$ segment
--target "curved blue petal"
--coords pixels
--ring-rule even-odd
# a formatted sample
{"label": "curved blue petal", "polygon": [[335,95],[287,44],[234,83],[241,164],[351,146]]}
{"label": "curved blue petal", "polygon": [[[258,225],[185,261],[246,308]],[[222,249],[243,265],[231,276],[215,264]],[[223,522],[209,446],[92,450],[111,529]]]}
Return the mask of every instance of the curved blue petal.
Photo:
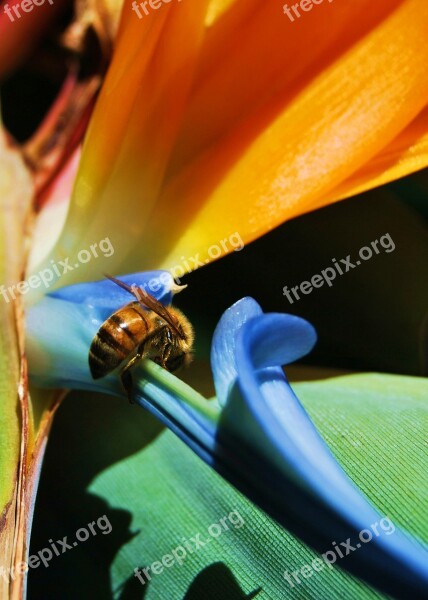
{"label": "curved blue petal", "polygon": [[[244,299],[229,309],[222,318],[215,333],[213,343],[213,358],[220,357],[219,347],[225,356],[234,354],[233,366],[228,366],[228,385],[224,384],[224,366],[221,359],[213,363],[214,377],[219,395],[228,392],[218,431],[219,442],[233,449],[234,461],[252,468],[240,474],[234,472],[231,481],[286,527],[320,552],[331,551],[333,541],[358,540],[358,533],[382,518],[345,474],[314,427],[310,419],[289,385],[279,365],[285,364],[307,352],[316,340],[311,326],[295,316],[279,314],[260,314],[250,299]],[[378,536],[339,563],[341,567],[359,576],[378,588],[402,598],[418,597],[428,586],[428,554],[401,532],[396,531],[393,536]],[[241,327],[232,331],[231,325],[237,313]]]}
{"label": "curved blue petal", "polygon": [[[230,307],[222,316],[217,326],[212,342],[211,359],[213,374],[218,401],[222,406],[226,403],[230,389],[236,381],[238,372],[236,349],[237,335],[245,323],[255,317],[264,313],[256,301],[248,296],[240,300]],[[299,359],[311,351],[316,342],[316,332],[310,323],[303,319],[292,315],[284,315],[287,320],[287,335],[285,340],[282,331],[272,331],[272,337],[259,340],[259,363],[256,368],[261,368],[267,349],[271,354],[275,349],[281,353],[276,364],[286,365]]]}
{"label": "curved blue petal", "polygon": [[236,335],[244,323],[253,317],[262,314],[262,310],[255,300],[251,298],[244,298],[233,305],[224,313],[216,328],[211,351],[211,362],[218,401],[223,406],[227,400],[229,392],[236,380],[237,376],[237,372],[235,344]]}

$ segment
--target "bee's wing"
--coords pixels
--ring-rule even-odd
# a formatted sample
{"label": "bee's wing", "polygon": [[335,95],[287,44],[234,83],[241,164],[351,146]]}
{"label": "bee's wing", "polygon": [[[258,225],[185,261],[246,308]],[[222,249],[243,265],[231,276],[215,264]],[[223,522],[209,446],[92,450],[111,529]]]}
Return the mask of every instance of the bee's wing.
{"label": "bee's wing", "polygon": [[176,333],[180,338],[184,337],[177,327],[176,323],[168,309],[155,298],[143,289],[134,285],[130,286],[110,275],[105,274],[106,277],[136,297],[139,302],[162,318]]}
{"label": "bee's wing", "polygon": [[160,317],[171,327],[180,338],[183,338],[183,335],[178,328],[175,320],[168,309],[154,297],[148,293],[144,289],[134,286],[132,286],[133,293],[140,303],[142,304],[158,315]]}

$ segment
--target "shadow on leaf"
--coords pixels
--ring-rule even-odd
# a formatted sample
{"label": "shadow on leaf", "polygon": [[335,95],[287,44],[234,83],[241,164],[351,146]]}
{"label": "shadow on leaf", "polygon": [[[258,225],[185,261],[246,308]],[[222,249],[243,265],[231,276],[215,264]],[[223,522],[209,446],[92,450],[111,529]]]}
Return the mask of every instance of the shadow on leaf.
{"label": "shadow on leaf", "polygon": [[183,600],[217,600],[221,598],[223,600],[250,600],[256,597],[261,590],[261,587],[247,595],[243,592],[232,572],[225,564],[219,562],[211,565],[202,570],[195,578],[187,592]]}
{"label": "shadow on leaf", "polygon": [[133,575],[124,583],[119,600],[142,600],[146,597],[146,593],[150,584],[149,580],[144,586],[143,586],[139,580]]}
{"label": "shadow on leaf", "polygon": [[[36,554],[44,548],[50,548],[49,540],[62,540],[67,535],[67,543],[71,545],[76,538],[76,531],[105,515],[112,527],[110,534],[103,533],[97,525],[93,527],[96,533],[58,556],[53,556],[47,569],[43,565],[29,570],[28,591],[28,600],[76,600],[112,600],[110,567],[118,551],[139,532],[130,530],[132,515],[128,511],[114,508],[86,490],[98,474],[118,462],[150,445],[163,429],[161,425],[147,413],[127,404],[124,400],[93,394],[74,393],[66,398],[56,417],[46,453],[35,510],[35,516],[31,539],[30,555]],[[126,598],[143,598],[137,595],[130,596],[131,584],[126,587]]]}

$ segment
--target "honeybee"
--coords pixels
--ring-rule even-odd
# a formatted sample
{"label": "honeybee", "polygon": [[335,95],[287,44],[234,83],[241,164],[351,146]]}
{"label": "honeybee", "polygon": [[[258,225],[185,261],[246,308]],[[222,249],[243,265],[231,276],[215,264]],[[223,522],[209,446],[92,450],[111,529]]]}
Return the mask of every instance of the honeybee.
{"label": "honeybee", "polygon": [[194,337],[192,325],[178,308],[166,307],[143,289],[134,285],[130,286],[107,274],[106,277],[133,295],[137,299],[114,312],[101,326],[92,341],[89,352],[89,367],[93,379],[102,378],[123,364],[120,371],[121,382],[128,397],[132,403],[133,384],[131,368],[144,358],[149,358],[169,371],[174,372],[191,362],[191,353]]}

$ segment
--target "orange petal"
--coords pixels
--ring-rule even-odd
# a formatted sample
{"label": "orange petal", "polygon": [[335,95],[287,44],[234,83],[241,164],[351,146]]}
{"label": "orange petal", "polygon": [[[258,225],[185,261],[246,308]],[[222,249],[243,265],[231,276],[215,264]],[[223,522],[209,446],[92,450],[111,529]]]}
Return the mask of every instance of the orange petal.
{"label": "orange petal", "polygon": [[426,108],[395,139],[370,161],[326,196],[320,204],[314,204],[312,209],[334,201],[355,195],[403,177],[408,174],[422,169],[428,165],[428,108]]}
{"label": "orange petal", "polygon": [[[226,2],[171,3],[142,21],[130,10],[125,9],[113,61],[89,131],[68,220],[56,254],[61,257],[109,234],[117,250],[109,262],[109,271],[131,271],[179,264],[183,258],[200,253],[200,258],[209,259],[208,248],[237,231],[247,243],[277,225],[328,200],[333,191],[381,154],[417,117],[428,103],[427,48],[428,6],[425,0],[362,0],[358,3],[321,4],[292,24],[271,2]],[[101,264],[89,264],[85,276],[99,275]],[[82,275],[75,273],[60,280],[64,286]]]}
{"label": "orange petal", "polygon": [[210,0],[206,15],[205,22],[207,26],[211,26],[213,24],[230,9],[234,7],[239,5],[241,7],[249,3],[241,3],[236,0]]}
{"label": "orange petal", "polygon": [[180,137],[177,142],[172,170],[176,171],[208,146],[257,113],[259,117],[252,135],[256,135],[287,107],[299,93],[311,84],[315,78],[349,49],[367,36],[373,28],[383,22],[401,0],[380,0],[375,5],[369,0],[364,0],[357,3],[321,4],[313,11],[304,15],[298,22],[291,23],[274,2],[238,2],[209,30],[203,47],[194,89],[186,114]]}
{"label": "orange petal", "polygon": [[[287,219],[309,210],[332,190],[377,155],[413,121],[428,102],[428,78],[427,74],[428,46],[425,42],[428,25],[428,5],[422,0],[408,0],[327,69],[305,89],[256,137],[254,133],[265,118],[265,107],[233,129],[227,137],[216,142],[174,179],[165,190],[147,227],[144,238],[149,247],[159,250],[154,263],[166,266],[178,263],[183,254],[188,256],[200,252],[202,258],[208,258],[208,245],[217,243],[226,235],[238,230],[245,241],[250,241]],[[176,234],[175,241],[170,240],[172,231]],[[162,248],[158,240],[165,240]]]}
{"label": "orange petal", "polygon": [[[142,227],[159,193],[166,167],[186,103],[204,30],[204,19],[207,0],[203,0],[194,5],[184,2],[178,6],[166,5],[155,15],[141,20],[130,10],[125,10],[113,62],[94,113],[85,144],[83,156],[65,231],[57,248],[57,255],[69,256],[77,246],[82,248],[109,235],[117,248],[120,244],[120,250],[109,261],[109,270],[116,270],[116,261],[123,261],[123,257],[134,251],[136,240],[140,240]],[[61,279],[62,286],[74,280],[75,274]],[[100,218],[92,219],[93,211],[99,209]],[[98,278],[100,265],[94,265]],[[90,278],[90,267],[87,273]]]}

